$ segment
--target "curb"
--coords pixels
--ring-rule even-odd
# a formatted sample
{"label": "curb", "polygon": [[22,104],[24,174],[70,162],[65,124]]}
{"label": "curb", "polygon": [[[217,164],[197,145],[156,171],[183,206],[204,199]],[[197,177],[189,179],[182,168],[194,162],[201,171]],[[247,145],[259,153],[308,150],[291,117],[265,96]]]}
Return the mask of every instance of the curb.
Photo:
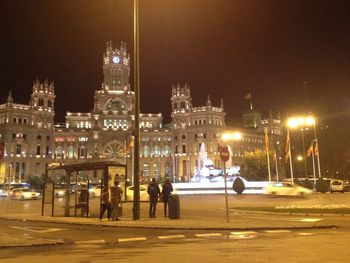
{"label": "curb", "polygon": [[294,216],[324,216],[341,217],[350,217],[350,214],[341,214],[323,213],[301,213],[283,212],[278,212],[260,211],[254,211],[235,209],[230,209],[230,211],[232,211],[236,213],[243,213],[262,214],[278,215],[282,215],[289,216],[287,215]]}
{"label": "curb", "polygon": [[8,248],[25,247],[31,247],[48,246],[63,245],[64,243],[64,241],[62,240],[46,240],[40,243],[33,243],[27,242],[29,243],[15,244],[11,244],[9,241],[9,244],[3,245],[5,244],[0,244],[0,249],[4,248],[4,249]]}
{"label": "curb", "polygon": [[14,220],[21,221],[38,222],[55,223],[60,224],[83,225],[87,225],[101,227],[127,228],[150,229],[165,229],[188,230],[232,230],[236,231],[241,230],[270,230],[293,229],[323,229],[338,228],[338,226],[330,224],[321,225],[299,226],[285,226],[273,227],[269,226],[259,227],[221,227],[199,226],[195,227],[187,226],[189,227],[177,226],[159,226],[139,225],[122,224],[119,220],[119,224],[102,224],[90,222],[66,222],[58,220],[50,220],[48,221],[44,219],[33,219],[17,218],[11,217],[11,218],[0,216],[0,219]]}

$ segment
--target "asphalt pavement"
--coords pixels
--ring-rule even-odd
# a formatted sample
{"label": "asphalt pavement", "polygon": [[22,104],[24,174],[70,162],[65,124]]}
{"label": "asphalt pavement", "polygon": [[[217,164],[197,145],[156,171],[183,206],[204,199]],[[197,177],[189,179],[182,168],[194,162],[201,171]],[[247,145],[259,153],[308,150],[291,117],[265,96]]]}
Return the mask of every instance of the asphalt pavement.
{"label": "asphalt pavement", "polygon": [[[181,204],[180,215],[179,219],[170,219],[162,214],[162,204],[158,204],[157,218],[152,218],[146,217],[148,210],[148,204],[144,202],[141,206],[141,218],[138,220],[133,220],[132,207],[133,203],[123,203],[123,214],[119,221],[108,221],[105,217],[102,221],[95,217],[75,217],[53,216],[47,215],[41,216],[41,210],[36,212],[10,212],[0,214],[0,219],[5,219],[38,222],[48,222],[62,224],[91,225],[106,227],[141,228],[170,229],[203,230],[231,230],[238,231],[261,230],[294,229],[321,228],[332,228],[336,226],[325,221],[313,217],[264,214],[258,213],[244,213],[229,209],[229,218],[227,218],[226,210],[224,205],[220,206],[211,204],[198,206],[185,199]],[[20,235],[11,235],[7,233],[0,233],[0,247],[51,245],[63,244],[61,240],[56,240],[36,238]]]}

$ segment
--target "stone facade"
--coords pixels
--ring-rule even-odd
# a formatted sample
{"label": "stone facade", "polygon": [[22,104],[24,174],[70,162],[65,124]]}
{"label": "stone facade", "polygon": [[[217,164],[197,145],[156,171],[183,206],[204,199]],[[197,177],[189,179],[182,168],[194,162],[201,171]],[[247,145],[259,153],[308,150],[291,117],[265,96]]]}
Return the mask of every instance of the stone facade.
{"label": "stone facade", "polygon": [[[127,165],[128,169],[127,177],[131,182],[133,171],[133,147],[134,107],[135,95],[130,86],[130,57],[123,42],[118,50],[109,42],[103,55],[103,72],[104,78],[101,88],[95,91],[93,111],[86,113],[78,113],[66,112],[66,123],[53,125],[55,96],[53,84],[34,82],[32,97],[29,105],[14,104],[10,93],[6,104],[0,105],[0,141],[4,144],[5,154],[1,160],[0,183],[8,180],[8,175],[12,174],[12,180],[19,181],[27,181],[28,177],[34,175],[43,176],[46,164],[53,162],[60,163],[94,162],[99,160],[112,161]],[[182,86],[178,84],[171,87],[170,100],[172,109],[171,118],[171,123],[163,125],[162,114],[144,113],[140,115],[141,140],[140,149],[140,166],[142,178],[147,181],[151,177],[161,178],[169,177],[174,181],[189,181],[198,166],[199,149],[204,142],[208,156],[216,167],[221,165],[218,149],[220,145],[228,144],[221,139],[223,133],[239,130],[242,134],[242,140],[232,143],[233,157],[232,161],[235,165],[240,163],[245,152],[264,147],[264,133],[255,129],[234,128],[226,126],[223,98],[219,106],[213,106],[209,96],[204,106],[193,107],[190,86],[186,84]],[[268,122],[261,122],[268,131],[273,131]],[[278,129],[275,122],[271,122],[275,133]]]}

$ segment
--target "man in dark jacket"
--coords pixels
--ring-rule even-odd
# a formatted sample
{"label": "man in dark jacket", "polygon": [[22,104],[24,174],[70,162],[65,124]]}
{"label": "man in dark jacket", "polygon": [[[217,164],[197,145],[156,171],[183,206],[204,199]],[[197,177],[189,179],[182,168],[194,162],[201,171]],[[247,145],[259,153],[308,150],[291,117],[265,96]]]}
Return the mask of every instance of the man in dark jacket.
{"label": "man in dark jacket", "polygon": [[122,198],[122,194],[123,192],[120,186],[119,185],[119,181],[115,181],[113,187],[111,187],[111,217],[113,221],[117,220],[117,221],[121,220],[119,218],[120,214],[119,207],[121,203]]}
{"label": "man in dark jacket", "polygon": [[167,208],[169,200],[170,195],[173,190],[172,184],[171,184],[169,179],[166,179],[165,183],[162,186],[162,191],[161,196],[162,201],[164,204],[164,216],[167,217]]}
{"label": "man in dark jacket", "polygon": [[158,184],[156,183],[155,178],[152,178],[151,182],[148,187],[148,192],[150,200],[149,215],[151,218],[155,218],[156,210],[157,203],[160,196],[160,189]]}

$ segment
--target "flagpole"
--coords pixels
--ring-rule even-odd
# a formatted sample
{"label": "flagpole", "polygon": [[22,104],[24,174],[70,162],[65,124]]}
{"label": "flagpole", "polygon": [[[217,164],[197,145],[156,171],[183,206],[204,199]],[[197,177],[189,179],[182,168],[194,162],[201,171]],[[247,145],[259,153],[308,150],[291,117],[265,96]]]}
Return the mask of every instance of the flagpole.
{"label": "flagpole", "polygon": [[276,176],[276,180],[278,183],[279,179],[278,166],[277,153],[276,148],[274,151],[275,158],[275,162]]}
{"label": "flagpole", "polygon": [[316,131],[316,124],[314,120],[313,125],[314,133],[314,137],[315,139],[314,140],[316,144],[315,147],[315,152],[317,148],[317,156],[318,170],[319,178],[321,178],[321,172],[320,163],[319,152],[319,148],[317,136]]}
{"label": "flagpole", "polygon": [[312,147],[312,153],[311,151],[312,157],[313,170],[314,184],[314,186],[316,182],[316,178],[315,163],[314,152],[313,145],[313,141],[311,145]]}
{"label": "flagpole", "polygon": [[268,171],[269,178],[269,182],[271,182],[271,173],[270,168],[269,155],[268,151],[266,151],[267,157]]}
{"label": "flagpole", "polygon": [[288,130],[288,138],[289,136],[288,145],[288,149],[289,147],[288,151],[290,163],[290,167],[291,177],[292,185],[294,185],[293,167],[292,162],[291,144],[291,141],[289,133],[289,128]]}
{"label": "flagpole", "polygon": [[315,148],[317,149],[317,157],[318,171],[319,178],[321,178],[321,170],[320,165],[319,150],[318,141],[319,140],[315,139],[316,144]]}
{"label": "flagpole", "polygon": [[271,172],[270,168],[269,155],[269,142],[268,137],[267,130],[265,130],[265,147],[267,159],[268,170],[268,174],[269,182],[271,182]]}

